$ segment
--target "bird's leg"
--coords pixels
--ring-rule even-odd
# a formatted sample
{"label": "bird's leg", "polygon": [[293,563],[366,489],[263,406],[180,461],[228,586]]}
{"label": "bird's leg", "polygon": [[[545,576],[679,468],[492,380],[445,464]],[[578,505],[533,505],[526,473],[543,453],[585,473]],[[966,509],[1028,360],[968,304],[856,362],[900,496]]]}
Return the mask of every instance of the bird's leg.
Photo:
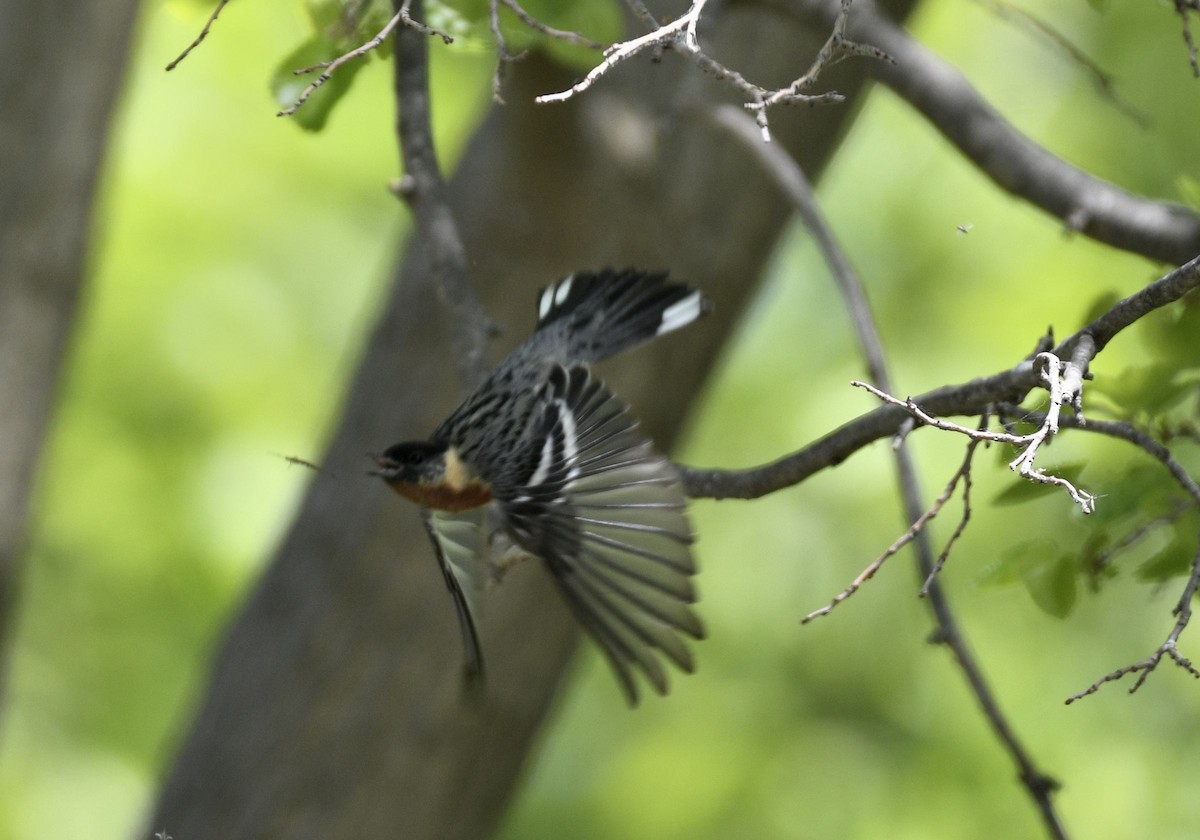
{"label": "bird's leg", "polygon": [[485,527],[489,528],[488,542],[488,587],[499,585],[507,571],[534,557],[531,554],[513,542],[503,526],[496,510],[489,510]]}

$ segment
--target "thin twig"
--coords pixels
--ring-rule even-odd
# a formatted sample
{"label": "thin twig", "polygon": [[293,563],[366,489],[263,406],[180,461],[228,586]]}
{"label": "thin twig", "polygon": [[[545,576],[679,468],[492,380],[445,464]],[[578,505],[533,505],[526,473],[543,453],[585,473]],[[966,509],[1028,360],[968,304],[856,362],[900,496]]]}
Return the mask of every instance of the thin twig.
{"label": "thin twig", "polygon": [[[972,466],[975,453],[981,441],[976,439],[968,442],[963,462],[952,478],[948,489],[952,492],[953,486],[961,479],[963,483],[962,504],[962,514],[955,528],[928,574],[919,592],[919,596],[923,598],[928,596],[936,578],[943,568],[954,546],[965,531],[971,517]],[[986,427],[989,415],[985,414],[980,420],[980,428]]]}
{"label": "thin twig", "polygon": [[[903,535],[894,542],[862,571],[844,590],[837,595],[825,606],[810,612],[801,619],[801,624],[807,624],[818,618],[828,615],[831,611],[856,593],[862,585],[874,577],[884,563],[921,534],[926,524],[937,516],[951,497],[958,483],[959,476],[957,472],[932,505],[917,516]],[[932,579],[927,575],[927,582]]]}
{"label": "thin twig", "polygon": [[[1168,448],[1128,423],[1117,421],[1106,421],[1090,420],[1082,424],[1077,418],[1067,415],[1060,418],[1060,426],[1067,428],[1075,428],[1123,440],[1138,447],[1160,462],[1177,483],[1188,495],[1195,506],[1200,510],[1200,486],[1174,457]],[[1030,422],[1039,422],[1042,416],[1038,414],[1029,414]]]}
{"label": "thin twig", "polygon": [[216,7],[210,15],[198,36],[172,61],[165,67],[166,71],[171,71],[204,41],[221,12],[230,0],[219,0]]}
{"label": "thin twig", "polygon": [[[1200,673],[1187,658],[1178,653],[1176,646],[1180,636],[1189,623],[1192,612],[1191,602],[1200,581],[1200,549],[1194,557],[1191,572],[1182,594],[1173,611],[1178,618],[1166,641],[1147,659],[1118,669],[1098,680],[1086,689],[1066,699],[1068,704],[1096,692],[1103,684],[1117,680],[1130,673],[1139,672],[1139,678],[1131,688],[1130,693],[1136,692],[1165,655],[1194,676],[1200,679]],[[1164,445],[1127,423],[1116,421],[1089,421],[1083,424],[1078,417],[1064,416],[1060,422],[1063,427],[1070,427],[1123,440],[1136,446],[1159,461],[1189,497],[1193,506],[1200,510],[1200,486],[1174,457]],[[1044,415],[1029,415],[1030,422],[1045,423]],[[1017,406],[1001,405],[998,410],[1011,412],[1017,410]]]}
{"label": "thin twig", "polygon": [[1104,684],[1116,681],[1131,673],[1139,673],[1138,678],[1130,688],[1129,693],[1135,693],[1157,667],[1164,655],[1169,657],[1173,662],[1199,680],[1200,672],[1189,659],[1178,652],[1177,643],[1180,636],[1189,623],[1192,613],[1192,600],[1200,583],[1200,549],[1193,560],[1192,570],[1182,595],[1173,612],[1177,617],[1176,623],[1165,641],[1146,659],[1118,669],[1101,678],[1085,689],[1066,699],[1067,705],[1097,692]]}
{"label": "thin twig", "polygon": [[1004,0],[975,0],[1001,18],[1012,21],[1046,40],[1061,51],[1087,74],[1101,97],[1143,129],[1149,127],[1150,122],[1146,115],[1116,93],[1114,77],[1107,72],[1081,48],[1048,21],[1043,18]]}
{"label": "thin twig", "polygon": [[[957,475],[928,510],[922,511],[920,486],[909,448],[901,443],[893,450],[907,522],[912,523],[906,534],[857,577],[848,590],[823,609],[806,616],[805,622],[830,611],[878,571],[884,561],[906,543],[912,541],[925,594],[937,626],[936,639],[949,647],[991,727],[1018,767],[1021,778],[1053,838],[1067,837],[1050,796],[1058,784],[1038,769],[1003,714],[968,645],[936,576],[930,540],[924,526],[941,510],[957,485]],[[745,116],[717,109],[710,115],[716,123],[739,139],[759,160],[788,195],[813,234],[848,309],[871,376],[883,387],[890,389],[890,380],[881,341],[862,282],[826,222],[805,174],[791,157],[778,151],[775,144],[757,143],[753,127]],[[960,472],[969,481],[970,458],[979,441],[972,441]],[[948,552],[965,525],[966,514],[944,552]]]}
{"label": "thin twig", "polygon": [[686,30],[691,22],[689,15],[697,11],[697,7],[693,5],[689,12],[651,32],[641,36],[615,45],[606,50],[604,60],[595,67],[581,80],[566,90],[536,97],[534,101],[540,104],[565,101],[585,91],[610,70],[622,61],[635,55],[647,47],[673,45],[679,41],[679,34]]}
{"label": "thin twig", "polygon": [[895,63],[893,58],[877,47],[849,40],[845,34],[852,0],[841,0],[840,10],[834,21],[831,33],[806,72],[787,86],[774,91],[747,105],[747,109],[753,113],[765,139],[769,139],[766,112],[768,108],[781,103],[792,104],[806,101],[811,98],[800,93],[815,83],[823,70],[837,63],[849,55],[855,55],[872,58],[885,63]]}
{"label": "thin twig", "polygon": [[453,38],[448,34],[432,28],[412,18],[409,13],[409,7],[413,0],[404,0],[394,15],[375,36],[358,47],[332,60],[323,62],[293,71],[294,75],[304,75],[323,70],[321,74],[303,90],[295,102],[289,107],[278,112],[276,116],[288,116],[295,113],[315,91],[327,83],[338,69],[348,62],[361,57],[377,49],[391,34],[400,23],[424,35],[441,37],[444,43],[449,44],[453,42]]}
{"label": "thin twig", "polygon": [[335,72],[344,64],[377,49],[401,21],[401,15],[398,11],[377,35],[358,47],[332,60],[293,71],[294,75],[304,75],[320,70],[324,71],[303,90],[295,102],[289,107],[278,112],[276,116],[288,116],[295,113],[308,99],[314,92],[330,80]]}
{"label": "thin twig", "polygon": [[501,26],[499,15],[499,0],[489,0],[489,27],[496,44],[497,60],[493,73],[492,88],[492,97],[494,102],[501,105],[505,104],[502,92],[508,64],[520,57],[509,52]]}
{"label": "thin twig", "polygon": [[863,388],[885,402],[905,408],[917,421],[941,430],[963,434],[974,440],[996,441],[1022,447],[1022,452],[1009,464],[1009,468],[1018,473],[1022,478],[1044,484],[1062,487],[1086,515],[1094,511],[1096,498],[1093,494],[1076,488],[1073,483],[1062,477],[1048,474],[1033,465],[1041,445],[1058,432],[1063,396],[1060,372],[1061,366],[1057,356],[1051,353],[1040,353],[1035,359],[1041,363],[1043,382],[1050,392],[1050,410],[1044,416],[1043,422],[1034,432],[1025,435],[974,429],[933,416],[923,409],[912,398],[903,401],[867,383],[856,381],[851,384]]}
{"label": "thin twig", "polygon": [[745,107],[753,113],[764,140],[770,140],[766,109],[779,104],[816,104],[840,102],[845,98],[835,92],[809,94],[802,92],[813,85],[822,71],[849,55],[867,56],[886,61],[892,60],[887,54],[875,47],[850,41],[843,35],[852,0],[841,0],[841,10],[833,25],[833,31],[806,72],[787,86],[777,89],[767,89],[750,81],[734,68],[727,67],[706,53],[700,44],[699,29],[708,0],[693,0],[688,9],[672,21],[659,25],[640,3],[635,5],[635,12],[640,19],[655,27],[648,33],[614,45],[606,50],[603,60],[582,79],[567,90],[536,97],[538,103],[562,102],[584,92],[603,76],[619,64],[648,49],[660,51],[668,48],[686,57],[707,73],[737,88],[748,100]]}
{"label": "thin twig", "polygon": [[604,45],[573,31],[561,30],[544,23],[531,15],[515,0],[497,0],[511,10],[524,25],[544,36],[594,50],[601,50],[606,49]]}

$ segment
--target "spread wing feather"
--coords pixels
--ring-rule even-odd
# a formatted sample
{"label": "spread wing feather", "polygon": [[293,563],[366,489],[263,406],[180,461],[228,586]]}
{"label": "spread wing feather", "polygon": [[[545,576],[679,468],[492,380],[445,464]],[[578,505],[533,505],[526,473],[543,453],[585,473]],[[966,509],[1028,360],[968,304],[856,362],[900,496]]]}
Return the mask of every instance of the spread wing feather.
{"label": "spread wing feather", "polygon": [[422,519],[433,546],[447,586],[453,598],[462,635],[465,659],[465,672],[468,678],[478,678],[484,675],[484,663],[475,618],[478,613],[478,602],[486,581],[488,548],[483,519],[483,508],[478,508],[467,512],[453,513],[438,510],[422,509]]}
{"label": "spread wing feather", "polygon": [[578,619],[600,646],[613,667],[631,703],[638,701],[635,673],[640,672],[660,694],[668,688],[662,657],[689,673],[695,665],[684,637],[703,638],[703,627],[690,606],[697,600],[692,578],[696,570],[691,551],[692,536],[683,493],[673,467],[639,434],[627,408],[583,367],[553,369],[538,401],[545,407],[533,430],[541,444],[530,448],[537,456],[528,466],[525,481],[507,490],[501,499],[513,536],[522,547],[544,560]]}

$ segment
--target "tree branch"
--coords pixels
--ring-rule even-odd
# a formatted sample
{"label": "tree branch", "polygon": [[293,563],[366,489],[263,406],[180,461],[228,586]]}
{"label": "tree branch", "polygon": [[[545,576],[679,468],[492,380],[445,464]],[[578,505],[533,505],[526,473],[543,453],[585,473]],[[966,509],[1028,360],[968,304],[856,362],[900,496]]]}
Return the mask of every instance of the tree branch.
{"label": "tree branch", "polygon": [[974,429],[930,415],[914,399],[901,400],[864,382],[852,382],[854,386],[863,388],[887,403],[905,408],[918,422],[941,430],[954,432],[965,435],[973,441],[988,441],[999,442],[1022,448],[1021,453],[1009,464],[1009,468],[1028,480],[1064,488],[1085,515],[1094,512],[1096,496],[1078,489],[1067,479],[1046,473],[1042,470],[1034,467],[1035,458],[1042,445],[1058,432],[1064,391],[1060,374],[1061,365],[1057,357],[1050,353],[1039,353],[1035,360],[1041,364],[1040,373],[1042,380],[1050,394],[1050,410],[1043,415],[1043,421],[1033,433],[1022,435],[1007,432],[991,432],[984,428]]}
{"label": "tree branch", "polygon": [[78,307],[89,271],[89,259],[98,220],[93,200],[105,157],[113,112],[129,60],[129,46],[136,28],[138,4],[130,0],[71,0],[51,6],[35,3],[0,4],[0,54],[20,70],[18,83],[7,86],[0,111],[0,298],[0,492],[0,707],[3,699],[9,649],[28,546],[28,518],[44,446],[62,384],[63,362],[70,357]]}
{"label": "tree branch", "polygon": [[[678,17],[661,25],[648,18],[655,27],[652,31],[612,46],[605,51],[604,59],[581,80],[566,90],[537,97],[539,103],[563,102],[585,91],[617,65],[648,49],[658,51],[670,49],[684,56],[710,75],[733,86],[747,99],[745,107],[754,114],[764,142],[770,139],[767,109],[780,104],[817,104],[843,101],[839,93],[809,94],[802,92],[815,84],[823,70],[849,55],[860,55],[888,62],[892,59],[876,47],[855,42],[844,36],[852,0],[839,0],[839,10],[829,25],[830,34],[805,73],[786,86],[776,89],[768,89],[752,82],[736,69],[717,61],[701,47],[698,31],[708,0],[693,0],[688,9]],[[647,21],[640,3],[634,6],[635,17]]]}
{"label": "tree branch", "polygon": [[[456,340],[457,361],[460,383],[469,390],[487,375],[487,344],[494,331],[493,324],[481,304],[472,284],[464,244],[448,200],[446,188],[439,166],[432,134],[428,72],[428,43],[426,33],[419,27],[403,26],[395,30],[394,85],[397,107],[397,128],[404,174],[394,189],[408,204],[414,215],[418,234],[426,244],[431,276],[452,319]],[[396,14],[422,16],[423,0],[395,0]]]}
{"label": "tree branch", "polygon": [[[849,597],[879,570],[886,560],[912,542],[922,583],[921,596],[926,597],[937,628],[934,638],[950,650],[992,729],[1018,767],[1020,777],[1052,838],[1067,837],[1050,797],[1058,784],[1038,769],[1022,743],[1018,740],[987,683],[935,574],[964,527],[969,513],[968,490],[964,490],[964,515],[942,555],[935,562],[926,525],[941,511],[961,477],[969,483],[969,469],[978,440],[971,441],[962,466],[933,505],[924,511],[919,481],[910,450],[901,439],[893,449],[908,530],[826,606],[803,617],[804,624],[826,614]],[[767,171],[790,200],[815,239],[846,306],[871,377],[883,388],[892,388],[882,342],[862,281],[821,212],[816,196],[801,168],[784,148],[758,141],[755,124],[731,106],[720,106],[706,111],[712,121],[740,141]]]}
{"label": "tree branch", "polygon": [[294,76],[305,75],[321,70],[321,74],[303,90],[292,105],[278,112],[277,117],[290,116],[303,106],[313,93],[328,82],[339,68],[350,61],[358,59],[379,48],[387,39],[395,28],[401,24],[424,35],[440,37],[445,44],[451,44],[454,39],[446,33],[428,26],[412,18],[409,9],[415,0],[406,0],[398,5],[395,13],[375,36],[357,47],[333,59],[293,71]]}
{"label": "tree branch", "polygon": [[212,27],[229,0],[220,0],[206,21],[202,29],[195,39],[173,60],[166,66],[165,71],[172,71],[177,66],[195,49],[206,39]]}
{"label": "tree branch", "polygon": [[[1200,216],[1182,205],[1146,200],[1067,164],[1018,131],[979,96],[959,71],[927,50],[872,4],[855,5],[848,34],[857,41],[875,45],[894,59],[894,63],[869,62],[868,71],[911,105],[982,172],[1004,190],[1063,220],[1069,229],[1109,245],[1178,266],[1200,252]],[[838,4],[827,0],[743,0],[766,5],[795,16],[812,26],[832,26],[838,15]]]}
{"label": "tree branch", "polygon": [[[686,493],[693,498],[728,498],[753,499],[799,483],[819,471],[836,465],[871,442],[897,433],[910,415],[906,407],[887,404],[848,423],[806,447],[767,465],[743,470],[705,469],[679,466]],[[1120,302],[1051,350],[1055,356],[1075,358],[1076,347],[1085,341],[1093,343],[1097,354],[1122,330],[1150,312],[1175,301],[1200,285],[1200,256]],[[961,384],[941,387],[910,399],[929,414],[938,417],[981,414],[996,402],[1019,403],[1040,381],[1032,360],[1025,360],[1008,370]]]}
{"label": "tree branch", "polygon": [[[376,482],[356,482],[312,482],[293,524],[214,651],[212,674],[145,833],[167,824],[175,837],[190,840],[248,840],[286,831],[326,839],[395,836],[445,839],[490,837],[552,710],[579,632],[544,571],[533,567],[508,576],[481,619],[491,672],[482,702],[465,705],[461,689],[461,642],[419,522]],[[672,106],[699,77],[678,61],[647,78],[614,74],[606,97],[582,97],[559,108],[534,107],[533,95],[570,84],[569,72],[535,54],[509,69],[510,106],[492,108],[458,164],[447,190],[475,273],[490,280],[479,291],[500,323],[529,323],[536,284],[582,266],[618,262],[661,266],[705,289],[715,302],[713,315],[685,337],[689,353],[664,343],[612,363],[607,378],[637,409],[644,428],[664,449],[722,347],[791,213],[760,172],[731,144],[676,117]],[[364,449],[395,438],[398,430],[427,430],[443,419],[458,390],[446,375],[447,342],[430,273],[424,237],[414,237],[402,272],[384,300],[326,454],[314,460],[338,474],[358,471]],[[760,12],[722,17],[708,36],[722,55],[764,77],[784,77],[790,49],[818,48],[824,36]],[[795,150],[809,172],[819,171],[856,112],[839,108],[777,114],[773,127],[776,141]],[[624,146],[601,131],[615,119],[655,137],[634,178]],[[843,92],[856,97],[863,88],[859,62],[842,77]],[[705,178],[689,178],[694,161],[704,161]]]}
{"label": "tree branch", "polygon": [[[1106,683],[1118,680],[1130,673],[1140,673],[1130,690],[1130,694],[1136,692],[1166,655],[1195,678],[1200,679],[1200,670],[1177,650],[1178,639],[1189,624],[1192,613],[1192,601],[1200,581],[1200,547],[1194,556],[1190,574],[1173,612],[1177,619],[1166,640],[1146,659],[1120,668],[1108,674],[1066,700],[1067,705],[1095,693]],[[1141,449],[1160,462],[1190,498],[1193,506],[1200,510],[1200,487],[1164,445],[1129,424],[1116,421],[1085,421],[1077,415],[1061,417],[1061,425],[1124,440]],[[1019,406],[1003,405],[998,410],[1011,414],[1020,413]],[[1024,414],[1033,422],[1044,422],[1044,416]]]}

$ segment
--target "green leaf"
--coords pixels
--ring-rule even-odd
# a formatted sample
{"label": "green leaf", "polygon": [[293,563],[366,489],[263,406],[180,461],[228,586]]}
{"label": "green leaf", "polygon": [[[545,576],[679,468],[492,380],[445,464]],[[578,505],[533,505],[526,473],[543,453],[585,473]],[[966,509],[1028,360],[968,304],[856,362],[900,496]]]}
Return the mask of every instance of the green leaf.
{"label": "green leaf", "polygon": [[1157,415],[1176,405],[1188,395],[1189,389],[1180,387],[1177,380],[1180,364],[1176,361],[1150,364],[1135,368],[1128,368],[1118,376],[1097,375],[1090,387],[1110,398],[1118,408],[1129,414]]}
{"label": "green leaf", "polygon": [[1056,558],[1045,558],[1046,562],[1036,564],[1022,575],[1022,580],[1035,603],[1047,613],[1057,618],[1065,618],[1071,611],[1077,599],[1077,564],[1072,556],[1062,555]]}
{"label": "green leaf", "polygon": [[1020,583],[1024,585],[1035,604],[1051,615],[1060,618],[1065,617],[1073,607],[1077,597],[1077,579],[1078,565],[1072,556],[1062,554],[1054,541],[1046,538],[1022,541],[1004,551],[999,560],[985,571],[978,580],[981,586],[1000,586]]}
{"label": "green leaf", "polygon": [[[1110,550],[1113,543],[1113,538],[1108,528],[1101,525],[1090,529],[1078,555],[1078,565],[1081,570],[1086,570],[1094,587],[1098,585],[1102,579],[1109,579],[1116,576],[1116,571],[1111,563],[1107,564],[1101,568],[1097,568],[1098,561],[1101,556]],[[1096,520],[1092,520],[1089,525],[1097,525]]]}
{"label": "green leaf", "polygon": [[[272,75],[270,85],[273,98],[281,110],[293,106],[307,87],[318,78],[319,72],[296,76],[295,70],[333,60],[346,52],[323,35],[314,35],[282,60]],[[317,132],[323,129],[334,106],[349,89],[355,75],[364,66],[365,56],[345,63],[290,116],[303,130]]]}
{"label": "green leaf", "polygon": [[1139,323],[1139,336],[1163,364],[1177,368],[1200,367],[1200,302],[1188,297],[1174,305],[1148,314]]}
{"label": "green leaf", "polygon": [[1177,496],[1177,486],[1166,471],[1157,463],[1117,463],[1111,464],[1112,469],[1100,469],[1097,475],[1089,474],[1093,490],[1103,496],[1103,503],[1088,520],[1092,522],[1116,523],[1148,519],[1162,516],[1175,507]]}
{"label": "green leaf", "polygon": [[1020,542],[1006,549],[998,559],[984,569],[977,579],[978,585],[986,587],[1011,585],[1017,583],[1038,564],[1044,562],[1044,557],[1057,556],[1059,550],[1056,542],[1048,538],[1039,538]]}
{"label": "green leaf", "polygon": [[[313,32],[337,44],[340,54],[354,49],[377,35],[395,15],[390,0],[370,0],[364,3],[349,4],[344,0],[306,0],[305,5]],[[385,49],[389,43],[385,41],[380,47]]]}
{"label": "green leaf", "polygon": [[486,16],[474,19],[465,14],[462,9],[439,0],[426,0],[425,8],[427,24],[438,31],[447,33],[455,39],[454,46],[463,46],[466,42],[491,37]]}
{"label": "green leaf", "polygon": [[336,26],[341,16],[343,5],[342,0],[307,0],[305,6],[312,28],[314,32],[326,32],[332,27]]}
{"label": "green leaf", "polygon": [[[992,505],[1003,506],[1018,504],[1042,498],[1055,493],[1066,494],[1062,487],[1022,478],[1017,478],[1014,482],[995,496],[992,500]],[[1045,469],[1046,473],[1067,479],[1073,484],[1077,484],[1077,479],[1084,469],[1085,464],[1081,462],[1059,464]]]}
{"label": "green leaf", "polygon": [[1190,175],[1179,175],[1176,181],[1177,192],[1184,203],[1194,210],[1200,211],[1200,180]]}
{"label": "green leaf", "polygon": [[1160,582],[1183,575],[1190,571],[1197,549],[1195,534],[1191,533],[1187,538],[1176,537],[1169,545],[1139,566],[1135,573],[1136,579],[1146,582]]}
{"label": "green leaf", "polygon": [[1113,307],[1121,298],[1121,295],[1115,290],[1110,290],[1100,294],[1094,298],[1084,316],[1083,321],[1084,324],[1090,324]]}

